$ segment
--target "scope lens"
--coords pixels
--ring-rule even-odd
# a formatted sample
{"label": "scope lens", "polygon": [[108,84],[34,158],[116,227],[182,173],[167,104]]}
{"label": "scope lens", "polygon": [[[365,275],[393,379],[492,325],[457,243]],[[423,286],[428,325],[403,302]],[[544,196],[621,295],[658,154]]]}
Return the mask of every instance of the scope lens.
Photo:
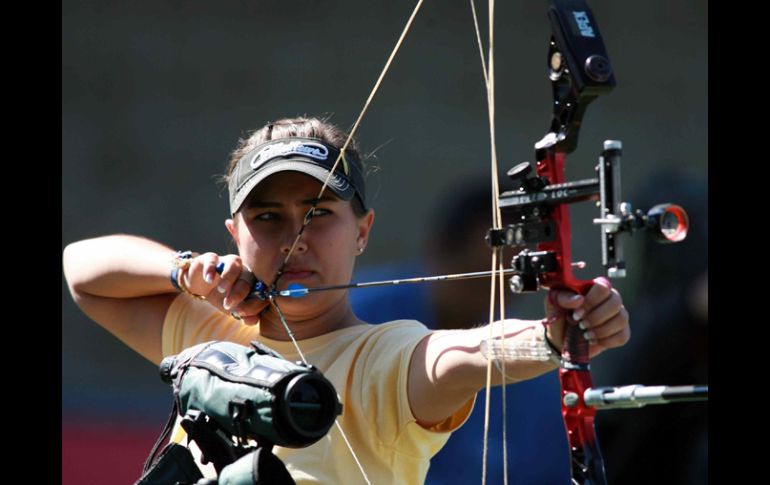
{"label": "scope lens", "polygon": [[337,397],[333,386],[325,380],[313,374],[300,374],[293,379],[286,388],[285,401],[287,408],[286,414],[291,427],[297,433],[308,438],[319,438],[325,434],[333,424],[337,414]]}
{"label": "scope lens", "polygon": [[670,238],[676,235],[679,229],[680,224],[678,219],[675,214],[669,212],[665,212],[661,220],[661,230],[663,234]]}
{"label": "scope lens", "polygon": [[307,381],[302,381],[293,387],[288,397],[287,403],[295,424],[304,429],[313,432],[324,426],[321,422],[323,407],[320,395],[317,388],[311,383]]}
{"label": "scope lens", "polygon": [[689,228],[689,220],[686,211],[680,206],[673,204],[662,204],[651,208],[647,215],[653,223],[653,228],[658,231],[663,238],[664,242],[679,242],[685,239]]}

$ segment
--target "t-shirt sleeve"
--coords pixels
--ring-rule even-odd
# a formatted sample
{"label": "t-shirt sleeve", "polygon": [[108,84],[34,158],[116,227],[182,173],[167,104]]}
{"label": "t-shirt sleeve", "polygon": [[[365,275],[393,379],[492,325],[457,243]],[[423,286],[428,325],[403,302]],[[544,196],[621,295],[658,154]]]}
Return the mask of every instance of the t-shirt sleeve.
{"label": "t-shirt sleeve", "polygon": [[162,352],[164,357],[177,354],[187,348],[197,344],[214,340],[224,340],[247,345],[252,340],[256,340],[258,331],[256,326],[248,326],[237,320],[219,311],[208,303],[193,298],[182,293],[173,300],[165,316],[162,332]]}
{"label": "t-shirt sleeve", "polygon": [[360,392],[364,411],[373,428],[380,433],[380,439],[383,443],[396,446],[408,435],[413,439],[415,434],[423,434],[423,440],[431,441],[436,438],[443,443],[448,436],[428,436],[451,432],[463,424],[470,414],[475,400],[475,396],[448,418],[428,428],[423,427],[416,423],[409,404],[407,390],[409,367],[414,350],[421,340],[429,335],[430,331],[420,323],[413,320],[389,324],[368,341],[365,349]]}

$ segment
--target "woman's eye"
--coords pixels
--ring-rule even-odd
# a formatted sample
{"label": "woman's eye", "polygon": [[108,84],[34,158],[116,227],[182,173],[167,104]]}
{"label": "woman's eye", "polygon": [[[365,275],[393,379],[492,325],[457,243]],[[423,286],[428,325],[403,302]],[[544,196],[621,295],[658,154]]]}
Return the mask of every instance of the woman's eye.
{"label": "woman's eye", "polygon": [[276,213],[272,212],[265,212],[267,213],[263,213],[257,214],[254,218],[255,220],[264,221],[269,221],[276,220],[278,217]]}
{"label": "woman's eye", "polygon": [[314,217],[318,216],[322,216],[326,215],[331,214],[331,211],[327,209],[315,207],[313,215]]}

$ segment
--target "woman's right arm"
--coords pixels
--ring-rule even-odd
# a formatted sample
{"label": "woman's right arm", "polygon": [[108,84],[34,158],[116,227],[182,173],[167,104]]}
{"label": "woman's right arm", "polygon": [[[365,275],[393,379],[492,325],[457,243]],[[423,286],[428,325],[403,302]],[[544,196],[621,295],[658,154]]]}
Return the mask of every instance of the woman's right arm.
{"label": "woman's right arm", "polygon": [[[163,323],[169,306],[178,293],[169,279],[176,251],[166,246],[142,237],[127,235],[112,235],[75,242],[65,248],[63,258],[64,271],[70,291],[75,301],[88,316],[138,353],[158,365],[162,359],[161,335]],[[208,304],[225,313],[237,312],[245,324],[257,324],[261,312],[269,303],[255,298],[245,300],[254,282],[254,277],[238,255],[220,255],[209,252],[192,258],[189,268],[181,274],[182,283],[192,294],[204,296]],[[216,270],[218,263],[225,263],[221,276]]]}
{"label": "woman's right arm", "polygon": [[162,358],[161,345],[161,330],[166,313],[172,301],[178,293],[171,283],[169,277],[175,251],[167,246],[141,237],[126,235],[113,235],[79,241],[68,245],[64,250],[63,259],[64,272],[72,297],[84,313],[127,345],[152,362],[159,364]]}

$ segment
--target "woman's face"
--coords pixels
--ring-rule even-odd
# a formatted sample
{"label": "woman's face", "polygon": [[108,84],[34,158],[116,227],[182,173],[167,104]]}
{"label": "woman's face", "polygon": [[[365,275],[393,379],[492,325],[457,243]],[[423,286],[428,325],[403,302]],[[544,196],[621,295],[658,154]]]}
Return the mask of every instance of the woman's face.
{"label": "woman's face", "polygon": [[[240,255],[244,262],[260,280],[270,284],[295,240],[305,217],[320,189],[321,183],[310,176],[297,172],[280,172],[267,178],[254,189],[236,215],[237,221],[228,220],[226,224],[238,247]],[[339,199],[329,190],[325,190],[312,219],[294,250],[278,283],[278,289],[285,289],[289,282],[295,282],[309,288],[320,286],[349,283],[358,251],[366,245],[375,214],[370,210],[364,217],[358,218],[354,213],[351,203]]]}

